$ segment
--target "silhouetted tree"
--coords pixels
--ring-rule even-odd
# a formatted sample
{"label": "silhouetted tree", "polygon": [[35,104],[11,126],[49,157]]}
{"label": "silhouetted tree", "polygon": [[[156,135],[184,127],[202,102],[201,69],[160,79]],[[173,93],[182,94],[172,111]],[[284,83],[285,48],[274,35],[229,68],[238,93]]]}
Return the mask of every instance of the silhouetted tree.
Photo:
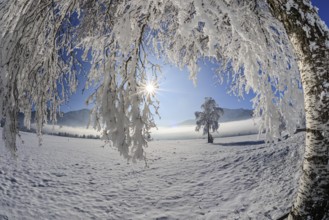
{"label": "silhouetted tree", "polygon": [[219,107],[218,106],[213,98],[209,97],[206,97],[205,100],[204,104],[200,105],[203,111],[201,112],[195,112],[196,122],[197,126],[195,131],[199,131],[201,127],[202,129],[203,127],[203,135],[207,134],[208,138],[208,143],[213,143],[213,138],[211,134],[210,135],[210,130],[214,131],[213,132],[218,130],[219,126],[218,120],[224,113],[223,109]]}

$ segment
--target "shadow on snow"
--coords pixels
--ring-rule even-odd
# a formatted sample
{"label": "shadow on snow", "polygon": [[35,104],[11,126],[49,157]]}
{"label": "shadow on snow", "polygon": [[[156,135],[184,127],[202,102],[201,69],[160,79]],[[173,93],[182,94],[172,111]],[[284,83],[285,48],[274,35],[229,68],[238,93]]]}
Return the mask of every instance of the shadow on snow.
{"label": "shadow on snow", "polygon": [[262,140],[258,141],[246,141],[238,142],[222,143],[214,143],[214,145],[229,146],[237,146],[252,145],[258,145],[263,144],[266,142]]}

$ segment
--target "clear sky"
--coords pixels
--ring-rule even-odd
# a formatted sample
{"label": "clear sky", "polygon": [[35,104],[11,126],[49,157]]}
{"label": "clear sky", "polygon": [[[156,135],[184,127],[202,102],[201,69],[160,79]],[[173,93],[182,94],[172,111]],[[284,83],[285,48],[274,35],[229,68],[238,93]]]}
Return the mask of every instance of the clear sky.
{"label": "clear sky", "polygon": [[[214,70],[213,72],[214,65],[209,62],[204,63],[200,62],[200,67],[201,69],[198,75],[197,87],[193,83],[189,78],[188,70],[181,70],[173,66],[167,65],[163,66],[162,69],[163,75],[160,82],[160,90],[158,96],[160,103],[160,113],[161,119],[156,119],[158,125],[174,125],[185,120],[194,118],[194,112],[200,110],[200,107],[203,102],[205,97],[213,97],[219,105],[220,107],[229,108],[239,108],[252,109],[252,104],[250,101],[254,94],[247,94],[244,99],[240,99],[232,95],[227,94],[228,84],[219,84],[215,77]],[[62,107],[62,111],[67,111],[78,110],[83,108],[87,108],[84,101],[86,98],[92,91],[86,91],[82,95],[82,90],[84,82],[83,76],[79,78],[83,82],[80,82],[77,93],[72,96],[69,102]],[[320,17],[324,20],[327,25],[329,24],[329,0],[311,0],[313,5],[319,8]]]}
{"label": "clear sky", "polygon": [[253,95],[246,96],[245,99],[239,99],[232,95],[227,95],[228,84],[219,84],[218,79],[216,79],[215,69],[215,65],[209,62],[203,63],[204,62],[199,62],[200,71],[198,75],[197,85],[195,86],[191,80],[189,80],[189,74],[187,70],[182,71],[173,66],[163,66],[163,79],[160,83],[160,90],[158,94],[158,98],[160,101],[160,111],[161,120],[157,120],[159,125],[174,125],[185,120],[194,118],[194,112],[200,110],[200,107],[203,103],[205,97],[213,97],[220,107],[231,108],[240,108],[251,109],[252,105],[250,99]]}

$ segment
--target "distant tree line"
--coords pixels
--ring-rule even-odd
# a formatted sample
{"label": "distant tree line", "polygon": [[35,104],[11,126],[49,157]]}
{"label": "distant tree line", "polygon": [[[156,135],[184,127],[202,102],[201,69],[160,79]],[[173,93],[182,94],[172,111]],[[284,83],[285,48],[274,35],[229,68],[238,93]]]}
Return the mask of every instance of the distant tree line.
{"label": "distant tree line", "polygon": [[73,134],[66,132],[59,132],[57,133],[51,133],[51,135],[66,137],[77,138],[93,139],[100,139],[100,136],[98,135],[91,135],[93,134],[85,135],[86,134],[81,135],[77,134]]}
{"label": "distant tree line", "polygon": [[[57,132],[53,131],[55,132],[44,132],[44,134],[52,135],[57,136],[66,137],[77,138],[94,139],[100,139],[100,135],[96,135],[88,134],[90,135],[82,134],[83,135],[69,133],[67,132]],[[32,133],[36,133],[36,129],[32,128],[28,129],[26,127],[22,126],[20,126],[19,129],[20,131]],[[3,127],[4,125],[4,120],[0,120],[0,127]]]}

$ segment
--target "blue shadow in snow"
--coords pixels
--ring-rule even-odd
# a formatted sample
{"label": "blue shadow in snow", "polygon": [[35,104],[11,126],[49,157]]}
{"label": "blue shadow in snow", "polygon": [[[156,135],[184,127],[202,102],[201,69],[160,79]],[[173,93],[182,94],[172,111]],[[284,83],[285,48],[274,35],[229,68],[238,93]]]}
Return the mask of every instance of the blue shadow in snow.
{"label": "blue shadow in snow", "polygon": [[214,145],[229,146],[237,146],[252,145],[258,145],[263,144],[266,142],[263,140],[259,140],[261,141],[246,141],[238,142],[222,143],[213,143]]}

